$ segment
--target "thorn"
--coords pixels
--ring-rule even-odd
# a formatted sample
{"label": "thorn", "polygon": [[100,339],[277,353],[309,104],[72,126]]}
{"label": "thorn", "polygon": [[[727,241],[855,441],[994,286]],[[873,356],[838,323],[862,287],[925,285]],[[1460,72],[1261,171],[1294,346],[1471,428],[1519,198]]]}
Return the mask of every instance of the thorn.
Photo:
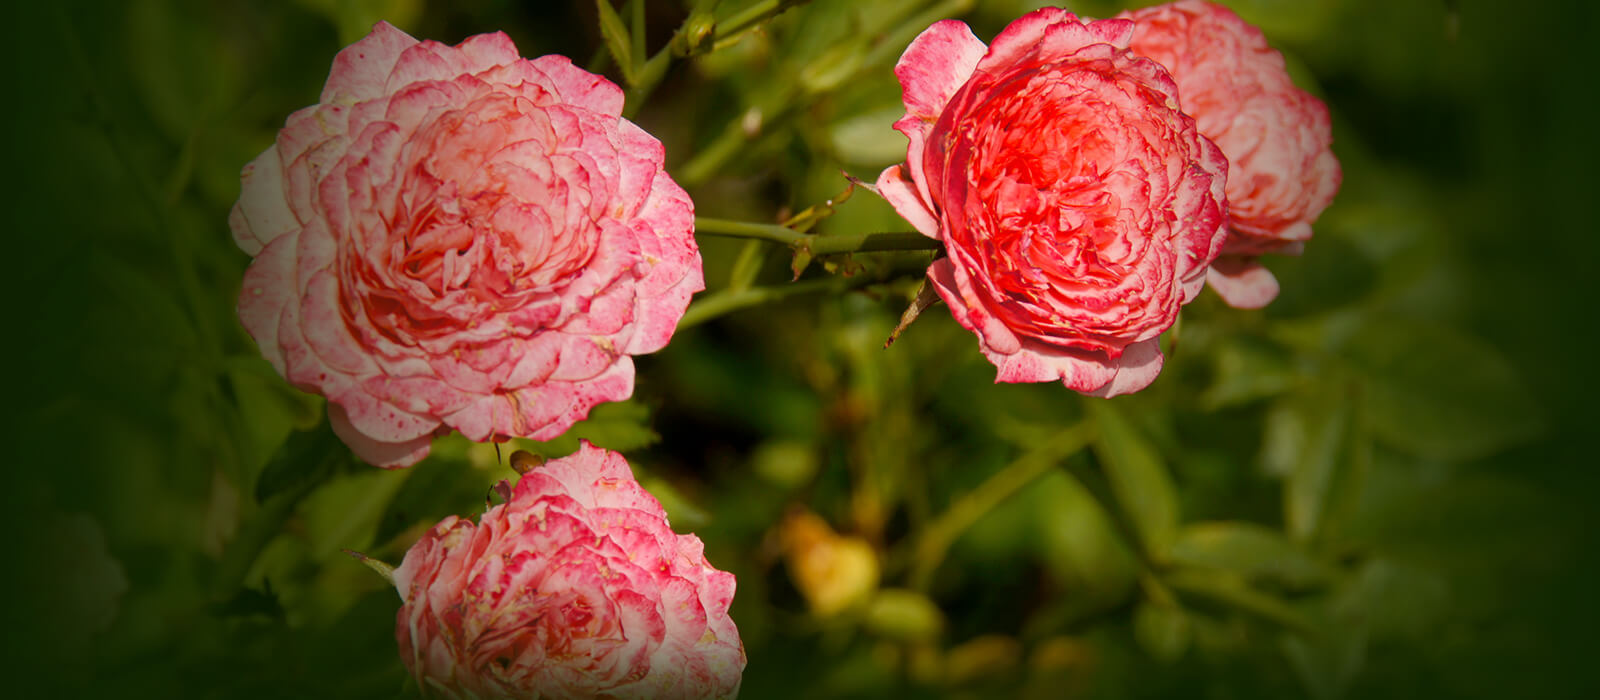
{"label": "thorn", "polygon": [[356,559],[375,572],[382,576],[392,584],[394,567],[384,562],[348,548],[341,549],[342,552]]}
{"label": "thorn", "polygon": [[898,337],[920,314],[925,309],[940,301],[937,292],[924,276],[919,285],[916,295],[902,315],[898,324],[893,330],[886,341],[884,346],[885,350],[892,345]]}

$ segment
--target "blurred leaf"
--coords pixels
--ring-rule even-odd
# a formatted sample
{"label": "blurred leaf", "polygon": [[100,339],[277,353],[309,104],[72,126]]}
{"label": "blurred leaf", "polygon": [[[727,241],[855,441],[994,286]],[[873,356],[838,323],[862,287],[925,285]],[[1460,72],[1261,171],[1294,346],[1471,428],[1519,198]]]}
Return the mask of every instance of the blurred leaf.
{"label": "blurred leaf", "polygon": [[1176,535],[1179,518],[1175,486],[1153,443],[1134,427],[1112,401],[1089,400],[1091,411],[1095,418],[1099,433],[1094,445],[1117,503],[1131,521],[1146,553],[1157,561],[1164,561]]}
{"label": "blurred leaf", "polygon": [[1200,397],[1201,405],[1208,410],[1215,410],[1279,394],[1293,385],[1297,378],[1289,351],[1264,338],[1242,334],[1233,334],[1222,339],[1217,349],[1212,353],[1214,377],[1212,383]]}
{"label": "blurred leaf", "polygon": [[257,502],[264,502],[279,494],[308,488],[326,479],[334,473],[340,461],[348,461],[350,453],[325,419],[312,429],[292,432],[278,449],[261,473],[255,485],[255,498]]}
{"label": "blurred leaf", "polygon": [[1181,530],[1172,550],[1172,560],[1179,564],[1224,569],[1241,575],[1250,580],[1266,580],[1297,589],[1304,588],[1326,579],[1331,574],[1326,566],[1287,539],[1282,533],[1257,524],[1246,522],[1202,522],[1188,525]]}
{"label": "blurred leaf", "polygon": [[422,14],[423,4],[421,0],[296,0],[301,6],[319,13],[337,27],[341,43],[347,45],[354,43],[368,34],[377,22],[386,21],[404,30],[412,26]]}
{"label": "blurred leaf", "polygon": [[1242,577],[1232,573],[1218,570],[1186,569],[1171,572],[1163,576],[1161,580],[1193,607],[1207,605],[1226,611],[1244,614],[1302,634],[1312,634],[1315,628],[1306,616],[1283,600],[1249,586]]}
{"label": "blurred leaf", "polygon": [[894,104],[854,115],[833,124],[829,130],[829,137],[832,147],[845,162],[856,165],[880,167],[904,160],[906,156],[907,140],[891,128],[893,123],[906,114],[902,105]]}
{"label": "blurred leaf", "polygon": [[620,70],[627,84],[631,86],[636,82],[637,65],[632,50],[632,39],[625,24],[611,4],[611,0],[595,0],[601,34],[604,42]]}
{"label": "blurred leaf", "polygon": [[1137,560],[1119,536],[1105,512],[1085,488],[1062,471],[1047,474],[1018,498],[1028,499],[1017,507],[999,509],[989,518],[1000,518],[1031,503],[1034,517],[1020,533],[1038,532],[1039,555],[1048,570],[1071,594],[1073,601],[1111,601],[1123,599],[1135,583]]}
{"label": "blurred leaf", "polygon": [[1159,661],[1170,663],[1177,661],[1187,652],[1192,636],[1191,621],[1186,613],[1176,605],[1164,605],[1142,600],[1135,609],[1133,615],[1133,625],[1135,638],[1144,650]]}
{"label": "blurred leaf", "polygon": [[321,487],[307,498],[301,509],[306,536],[310,543],[309,556],[315,561],[324,561],[342,549],[364,550],[369,548],[378,529],[381,517],[394,496],[412,473],[409,469],[399,470],[364,469],[341,477]]}
{"label": "blurred leaf", "polygon": [[[401,533],[420,524],[431,525],[448,515],[471,516],[483,511],[488,486],[499,479],[516,476],[507,469],[497,470],[472,468],[461,459],[446,458],[444,447],[456,440],[439,440],[434,455],[407,469],[412,473],[387,505],[374,537],[374,543],[387,543]],[[410,542],[395,543],[409,547]]]}
{"label": "blurred leaf", "polygon": [[1326,535],[1355,502],[1370,458],[1370,439],[1361,422],[1358,385],[1336,373],[1286,399],[1269,418],[1269,434],[1264,440],[1263,459],[1289,460],[1275,469],[1287,469],[1284,497],[1285,528],[1290,538],[1298,543],[1311,543]]}
{"label": "blurred leaf", "polygon": [[1365,251],[1338,235],[1322,235],[1307,242],[1304,253],[1300,256],[1266,255],[1261,260],[1278,278],[1281,293],[1263,310],[1268,318],[1289,318],[1312,315],[1354,303],[1370,293],[1378,282],[1378,268]]}
{"label": "blurred leaf", "polygon": [[866,628],[876,635],[897,641],[912,642],[926,642],[936,640],[944,627],[944,617],[938,606],[924,594],[905,589],[882,589],[874,596],[867,609],[864,622]]}
{"label": "blurred leaf", "polygon": [[689,533],[708,525],[712,519],[712,514],[689,499],[669,481],[655,476],[646,475],[639,478],[640,485],[658,500],[667,514],[673,529],[681,533]]}
{"label": "blurred leaf", "polygon": [[1507,359],[1484,341],[1454,329],[1418,319],[1380,318],[1367,322],[1348,343],[1344,353],[1369,378],[1365,404],[1371,414],[1372,430],[1378,438],[1395,447],[1420,456],[1451,460],[1482,458],[1539,435],[1545,429],[1537,406]]}
{"label": "blurred leaf", "polygon": [[538,454],[553,458],[567,455],[577,450],[579,439],[587,440],[598,447],[620,452],[626,452],[645,448],[660,441],[661,437],[651,426],[651,410],[641,402],[631,401],[601,403],[591,409],[587,418],[575,424],[565,434],[548,441],[521,441]]}

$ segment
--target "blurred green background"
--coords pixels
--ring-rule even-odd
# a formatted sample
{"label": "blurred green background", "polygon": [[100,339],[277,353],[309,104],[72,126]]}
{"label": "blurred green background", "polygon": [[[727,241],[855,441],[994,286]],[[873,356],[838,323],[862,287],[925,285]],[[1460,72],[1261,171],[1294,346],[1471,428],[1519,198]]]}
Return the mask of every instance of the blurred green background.
{"label": "blurred green background", "polygon": [[[623,451],[681,531],[700,534],[713,564],[739,575],[733,612],[749,654],[743,697],[1313,697],[1599,697],[1595,674],[1594,368],[1589,355],[1600,241],[1591,216],[1597,154],[1590,42],[1599,19],[1592,3],[1413,0],[1240,0],[1231,4],[1285,53],[1298,82],[1330,103],[1345,184],[1302,258],[1270,260],[1284,292],[1266,311],[1232,311],[1208,291],[1186,310],[1165,373],[1148,391],[1110,401],[1085,400],[1057,385],[997,385],[972,336],[936,307],[883,350],[927,253],[856,255],[808,271],[814,292],[707,319],[639,363],[638,391],[552,443],[516,445],[553,455],[573,449],[577,435]],[[269,144],[289,112],[314,102],[335,52],[384,18],[417,37],[450,42],[501,29],[529,56],[560,52],[619,79],[588,1],[261,0],[14,3],[5,9],[7,221],[18,243],[2,297],[18,302],[7,351],[15,369],[2,506],[13,559],[3,578],[5,686],[13,697],[414,697],[393,643],[395,591],[339,550],[353,547],[392,562],[438,517],[479,513],[488,484],[513,475],[488,448],[447,437],[428,461],[399,473],[370,469],[320,441],[321,400],[292,391],[259,356],[232,313],[245,257],[225,225],[242,166]],[[904,155],[893,61],[930,21],[958,15],[984,40],[1037,3],[813,0],[711,53],[675,62],[635,119],[667,144],[668,166],[708,216],[773,223],[844,192],[841,169],[868,180]],[[788,261],[772,246],[703,237],[709,296],[786,284]],[[858,191],[817,225],[821,233],[907,229],[881,201]],[[646,2],[644,48],[665,46],[688,3]],[[1108,17],[1120,2],[1078,2],[1068,9]],[[725,21],[758,2],[725,0],[715,14]]]}

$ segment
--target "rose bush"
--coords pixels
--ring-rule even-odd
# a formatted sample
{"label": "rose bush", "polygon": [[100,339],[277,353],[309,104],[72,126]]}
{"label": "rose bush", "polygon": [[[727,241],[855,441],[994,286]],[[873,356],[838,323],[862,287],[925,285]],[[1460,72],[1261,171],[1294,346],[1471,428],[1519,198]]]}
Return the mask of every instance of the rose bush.
{"label": "rose bush", "polygon": [[621,455],[584,444],[575,455],[551,461],[521,476],[506,503],[489,508],[476,524],[450,515],[410,549],[392,577],[405,602],[398,614],[397,636],[402,658],[423,689],[450,697],[651,698],[719,698],[736,696],[746,660],[737,630],[727,613],[735,589],[735,577],[708,564],[698,537],[673,533],[661,505],[635,482]]}
{"label": "rose bush", "polygon": [[1277,280],[1256,259],[1263,253],[1298,254],[1312,234],[1311,225],[1330,204],[1340,184],[1341,169],[1330,148],[1332,140],[1329,110],[1320,100],[1295,86],[1287,73],[1283,56],[1269,46],[1262,32],[1223,6],[1201,0],[1185,0],[1121,14],[1137,23],[1131,49],[1166,66],[1177,83],[1184,110],[1195,118],[1202,134],[1214,141],[1230,161],[1227,189],[1229,234],[1222,253],[1210,269],[1209,283],[1231,306],[1257,309],[1278,296]]}
{"label": "rose bush", "polygon": [[272,365],[299,388],[327,396],[333,429],[366,461],[385,467],[404,467],[426,456],[434,433],[455,429],[477,442],[515,435],[545,440],[558,435],[598,403],[629,397],[633,387],[632,355],[661,349],[703,280],[690,199],[663,171],[663,146],[621,115],[621,89],[555,55],[525,61],[504,33],[477,35],[454,47],[415,39],[382,22],[369,35],[338,53],[318,104],[291,114],[274,144],[243,170],[241,195],[229,221],[237,244],[255,258],[245,275],[238,315]]}
{"label": "rose bush", "polygon": [[1174,323],[1180,306],[1195,297],[1223,240],[1223,191],[1227,161],[1179,109],[1177,87],[1161,66],[1128,50],[1134,23],[1124,20],[1084,21],[1059,8],[1046,8],[1018,18],[986,47],[961,21],[935,23],[914,40],[896,65],[907,115],[894,126],[910,138],[906,165],[887,168],[877,180],[878,191],[918,230],[943,242],[948,255],[932,264],[927,276],[960,324],[978,335],[982,351],[998,368],[997,382],[1060,381],[1072,389],[1105,397],[1138,390],[1152,382],[1163,363],[1156,337]]}

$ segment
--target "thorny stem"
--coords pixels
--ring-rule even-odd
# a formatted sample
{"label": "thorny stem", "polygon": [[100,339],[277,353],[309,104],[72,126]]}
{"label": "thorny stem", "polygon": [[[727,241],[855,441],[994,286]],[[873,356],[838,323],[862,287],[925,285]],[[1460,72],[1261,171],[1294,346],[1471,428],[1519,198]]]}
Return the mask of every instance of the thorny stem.
{"label": "thorny stem", "polygon": [[780,225],[733,221],[696,216],[695,224],[697,233],[706,235],[763,240],[788,246],[797,253],[805,253],[815,256],[845,253],[893,251],[936,250],[941,246],[937,241],[915,232],[878,232],[843,235],[805,234]]}
{"label": "thorny stem", "polygon": [[815,293],[839,294],[852,290],[893,281],[907,274],[923,274],[926,265],[909,268],[893,268],[882,274],[861,273],[850,277],[836,276],[778,285],[723,289],[696,299],[689,307],[677,326],[679,331],[739,310],[800,295]]}

